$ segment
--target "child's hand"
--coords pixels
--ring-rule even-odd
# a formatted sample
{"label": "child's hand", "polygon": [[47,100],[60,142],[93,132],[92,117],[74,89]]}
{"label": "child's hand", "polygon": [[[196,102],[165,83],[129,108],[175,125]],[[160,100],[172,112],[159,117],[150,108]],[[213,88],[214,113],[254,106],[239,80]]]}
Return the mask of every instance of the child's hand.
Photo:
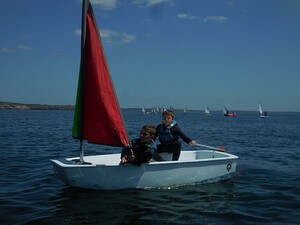
{"label": "child's hand", "polygon": [[193,140],[189,142],[189,145],[196,145],[197,144],[196,141]]}
{"label": "child's hand", "polygon": [[127,162],[126,158],[124,157],[122,157],[121,160],[121,162],[119,163],[123,164]]}

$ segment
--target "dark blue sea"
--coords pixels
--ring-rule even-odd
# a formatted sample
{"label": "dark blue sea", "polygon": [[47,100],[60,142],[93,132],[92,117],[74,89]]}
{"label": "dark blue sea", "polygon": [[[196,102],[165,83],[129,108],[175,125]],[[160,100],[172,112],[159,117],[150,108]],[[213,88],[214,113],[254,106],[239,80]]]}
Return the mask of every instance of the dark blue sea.
{"label": "dark blue sea", "polygon": [[[257,112],[237,112],[238,116],[233,118],[223,116],[221,111],[212,112],[212,116],[205,116],[202,111],[191,111],[186,114],[178,111],[175,118],[183,131],[199,143],[216,147],[224,146],[226,151],[239,156],[236,175],[230,180],[211,184],[195,185],[166,189],[154,189],[148,190],[134,189],[107,191],[93,191],[73,188],[65,186],[54,174],[50,160],[62,157],[78,156],[79,142],[71,138],[73,111],[20,111],[0,110],[0,225],[21,225],[25,224],[52,225],[118,224],[126,225],[179,224],[222,225],[236,224],[240,225],[253,224],[291,225],[300,224],[300,113],[278,112],[269,112],[269,118],[262,120]],[[130,138],[135,138],[144,124],[149,123],[158,124],[161,120],[161,115],[143,115],[137,110],[124,110],[124,117]],[[120,148],[85,144],[85,155],[105,153],[120,152]],[[183,143],[184,149],[189,150],[194,149]]]}

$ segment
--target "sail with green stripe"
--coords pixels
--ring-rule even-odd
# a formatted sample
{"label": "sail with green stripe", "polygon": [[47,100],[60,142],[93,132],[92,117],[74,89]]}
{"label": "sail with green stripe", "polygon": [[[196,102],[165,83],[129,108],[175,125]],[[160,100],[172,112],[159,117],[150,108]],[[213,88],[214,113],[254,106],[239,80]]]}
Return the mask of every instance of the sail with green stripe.
{"label": "sail with green stripe", "polygon": [[97,26],[92,7],[89,0],[83,0],[81,40],[81,57],[77,91],[76,104],[72,134],[73,137],[81,141],[86,140],[92,143],[115,146],[128,146],[129,140],[117,98],[115,92],[114,87],[104,53],[100,35]]}

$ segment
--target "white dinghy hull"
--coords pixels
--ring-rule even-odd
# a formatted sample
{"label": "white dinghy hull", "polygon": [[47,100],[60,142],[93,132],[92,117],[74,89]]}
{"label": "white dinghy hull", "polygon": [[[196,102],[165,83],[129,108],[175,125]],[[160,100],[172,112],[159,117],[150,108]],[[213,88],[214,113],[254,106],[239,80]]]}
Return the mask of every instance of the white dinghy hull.
{"label": "white dinghy hull", "polygon": [[105,189],[145,188],[166,188],[176,186],[188,185],[198,183],[211,183],[230,178],[235,174],[236,168],[237,156],[227,153],[209,150],[200,150],[196,151],[182,151],[179,161],[173,161],[151,162],[140,166],[129,164],[119,165],[120,158],[120,154],[112,154],[92,156],[85,156],[84,161],[91,164],[77,164],[76,161],[79,158],[70,158],[59,160],[51,160],[53,164],[54,170],[60,179],[67,185],[75,187],[98,190]]}

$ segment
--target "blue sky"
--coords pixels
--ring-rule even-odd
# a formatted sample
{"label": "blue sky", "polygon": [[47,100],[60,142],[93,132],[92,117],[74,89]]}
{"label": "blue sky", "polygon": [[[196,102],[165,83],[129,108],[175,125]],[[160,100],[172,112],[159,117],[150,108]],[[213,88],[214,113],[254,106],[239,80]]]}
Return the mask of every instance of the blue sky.
{"label": "blue sky", "polygon": [[[92,2],[94,11],[101,34],[112,77],[121,107],[140,107],[173,106],[174,108],[203,109],[208,106],[213,110],[219,110],[225,106],[229,109],[238,110],[257,110],[260,100],[267,111],[300,111],[300,1],[295,0],[145,0],[97,0]],[[75,99],[80,59],[80,45],[81,1],[77,0],[54,1],[48,0],[11,0],[0,2],[0,101],[48,104],[75,104]]]}

